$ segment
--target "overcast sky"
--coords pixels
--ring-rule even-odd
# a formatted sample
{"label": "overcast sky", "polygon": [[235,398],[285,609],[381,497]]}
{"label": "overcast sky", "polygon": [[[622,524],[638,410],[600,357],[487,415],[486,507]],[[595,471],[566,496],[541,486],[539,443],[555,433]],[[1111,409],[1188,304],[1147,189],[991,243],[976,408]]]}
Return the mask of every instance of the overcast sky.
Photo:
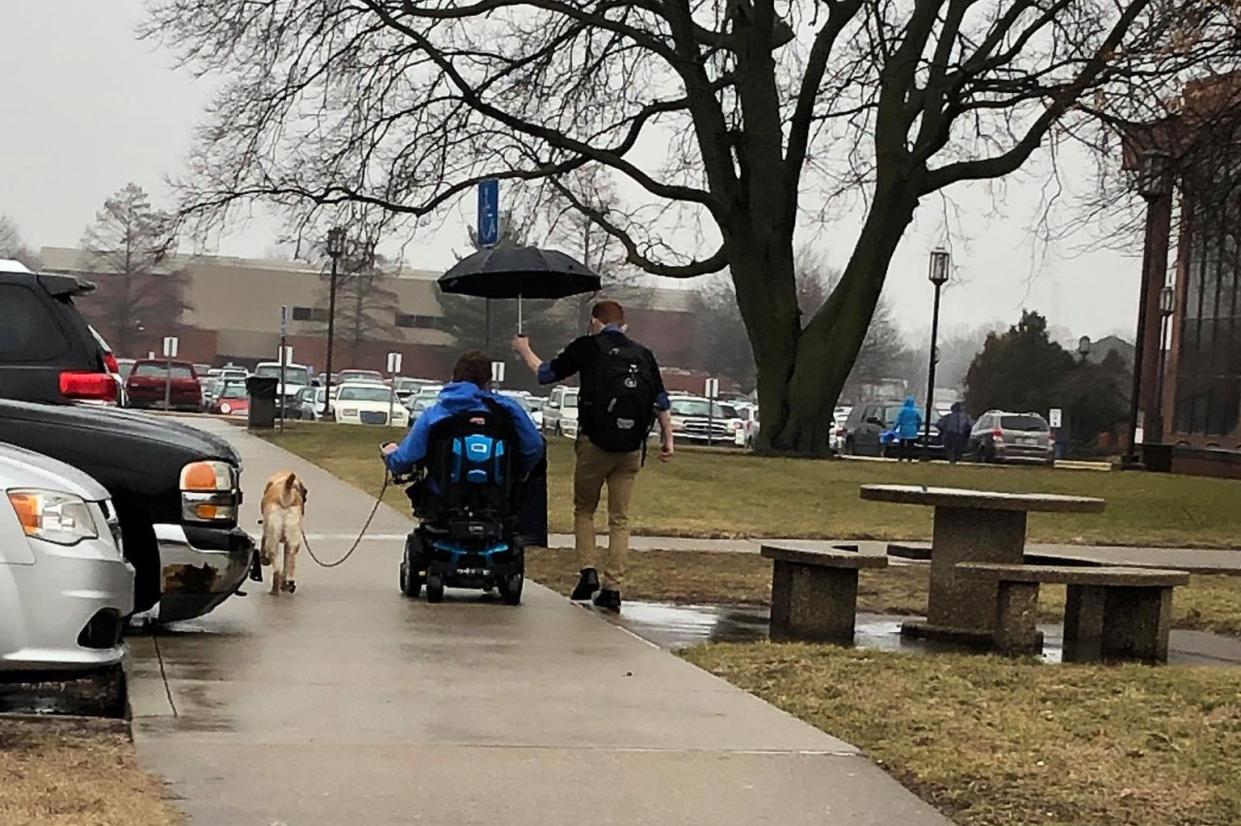
{"label": "overcast sky", "polygon": [[[133,38],[133,29],[143,12],[143,0],[0,0],[0,62],[5,118],[0,133],[0,213],[14,219],[29,246],[74,246],[106,197],[131,180],[147,189],[157,206],[168,206],[163,179],[178,169],[211,86],[173,68],[171,56]],[[903,328],[914,342],[928,334],[931,288],[926,279],[926,251],[943,241],[953,249],[955,282],[945,294],[941,323],[947,331],[993,322],[1014,323],[1023,308],[1037,309],[1066,334],[1099,336],[1114,332],[1133,339],[1141,249],[1124,254],[1095,245],[1098,233],[1089,227],[1050,248],[1032,241],[1031,230],[1045,178],[1032,172],[989,192],[985,187],[950,190],[956,208],[945,232],[944,207],[937,199],[925,201],[893,262],[885,291]],[[464,248],[466,211],[463,207],[451,215],[441,230],[404,247],[410,266],[441,269],[455,261],[451,250]],[[798,237],[841,264],[856,239],[857,221],[846,218],[828,228],[807,228]],[[245,229],[221,240],[215,253],[260,257],[273,246],[271,223],[258,219]],[[1070,158],[1061,165],[1069,181],[1091,176],[1089,161]]]}

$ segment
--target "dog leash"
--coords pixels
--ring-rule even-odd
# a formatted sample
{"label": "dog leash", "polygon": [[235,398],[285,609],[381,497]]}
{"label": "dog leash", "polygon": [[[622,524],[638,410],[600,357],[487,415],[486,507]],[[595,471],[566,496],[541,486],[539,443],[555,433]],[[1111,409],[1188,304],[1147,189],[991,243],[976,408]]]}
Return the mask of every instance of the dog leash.
{"label": "dog leash", "polygon": [[385,471],[385,478],[380,491],[376,498],[375,503],[359,534],[347,552],[338,560],[330,563],[326,563],[319,559],[312,549],[303,527],[301,528],[302,540],[305,547],[314,562],[324,568],[333,568],[345,563],[358,548],[366,532],[369,528],[382,502],[391,481],[391,474]]}

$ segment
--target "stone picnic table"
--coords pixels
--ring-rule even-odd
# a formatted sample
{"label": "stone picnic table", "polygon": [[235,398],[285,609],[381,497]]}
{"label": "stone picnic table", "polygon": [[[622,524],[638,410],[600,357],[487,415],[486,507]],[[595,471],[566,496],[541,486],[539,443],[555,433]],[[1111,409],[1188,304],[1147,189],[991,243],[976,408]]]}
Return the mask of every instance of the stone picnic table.
{"label": "stone picnic table", "polygon": [[924,486],[875,484],[860,486],[862,500],[934,507],[930,587],[926,622],[904,622],[901,632],[907,636],[949,639],[984,645],[991,643],[995,622],[998,590],[995,582],[962,576],[955,568],[960,563],[1023,564],[1028,512],[1076,513],[1100,513],[1106,508],[1104,499],[1050,494],[1024,494]]}

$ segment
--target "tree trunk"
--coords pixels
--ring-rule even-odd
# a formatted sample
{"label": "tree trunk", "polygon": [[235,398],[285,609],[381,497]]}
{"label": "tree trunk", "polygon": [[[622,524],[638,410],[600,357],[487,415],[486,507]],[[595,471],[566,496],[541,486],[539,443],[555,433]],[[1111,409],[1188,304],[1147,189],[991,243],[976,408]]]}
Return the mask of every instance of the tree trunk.
{"label": "tree trunk", "polygon": [[[756,295],[742,292],[741,284],[751,279],[738,276],[739,255],[732,258],[739,301],[755,353],[762,420],[759,450],[806,455],[826,455],[833,409],[863,342],[883,286],[890,260],[913,214],[918,199],[897,192],[879,193],[875,196],[870,213],[841,281],[807,327],[789,334],[787,302],[791,301],[793,323],[798,325],[791,245],[788,260],[779,262],[783,276],[768,268],[766,275],[767,286]],[[788,281],[790,298],[777,288]],[[763,264],[773,268],[777,263],[769,258]],[[762,304],[777,305],[763,312]],[[749,261],[739,269],[747,273]]]}

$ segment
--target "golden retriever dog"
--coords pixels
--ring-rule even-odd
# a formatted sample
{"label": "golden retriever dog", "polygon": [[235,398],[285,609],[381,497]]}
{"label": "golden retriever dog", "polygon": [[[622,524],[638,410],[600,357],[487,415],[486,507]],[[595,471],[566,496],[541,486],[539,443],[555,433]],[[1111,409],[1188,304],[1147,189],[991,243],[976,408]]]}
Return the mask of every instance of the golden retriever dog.
{"label": "golden retriever dog", "polygon": [[261,546],[261,560],[263,565],[270,565],[273,569],[270,593],[277,596],[282,590],[292,594],[296,589],[295,574],[297,556],[302,544],[302,525],[307,495],[307,488],[292,471],[281,471],[270,477],[265,486],[261,503],[263,530]]}

